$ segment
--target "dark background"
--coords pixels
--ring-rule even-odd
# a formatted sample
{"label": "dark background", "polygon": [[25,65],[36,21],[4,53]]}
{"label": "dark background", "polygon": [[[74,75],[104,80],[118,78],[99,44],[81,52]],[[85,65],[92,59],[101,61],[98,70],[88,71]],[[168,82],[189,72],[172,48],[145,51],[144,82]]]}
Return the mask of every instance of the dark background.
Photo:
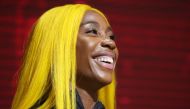
{"label": "dark background", "polygon": [[117,37],[117,44],[120,51],[120,55],[117,70],[117,108],[120,109],[190,109],[190,0],[85,0],[10,0],[1,0],[0,3],[0,109],[9,109],[11,104],[15,86],[15,82],[13,80],[20,64],[25,42],[32,25],[39,16],[45,11],[57,5],[63,5],[66,3],[79,3],[83,2],[91,5],[99,9],[105,13],[110,21]]}

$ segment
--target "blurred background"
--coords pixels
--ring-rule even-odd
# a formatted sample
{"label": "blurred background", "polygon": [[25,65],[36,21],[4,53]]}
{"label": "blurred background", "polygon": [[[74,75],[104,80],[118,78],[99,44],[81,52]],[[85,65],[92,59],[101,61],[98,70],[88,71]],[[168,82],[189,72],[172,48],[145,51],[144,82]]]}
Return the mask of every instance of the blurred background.
{"label": "blurred background", "polygon": [[91,5],[94,7],[99,9],[105,13],[110,21],[117,38],[116,37],[117,46],[119,47],[120,53],[117,69],[117,109],[190,109],[190,0],[1,0],[0,3],[0,109],[10,109],[12,99],[15,87],[15,83],[13,80],[21,62],[21,58],[23,54],[24,45],[26,41],[29,32],[33,24],[40,15],[47,10],[55,6],[62,5],[69,3],[86,3]]}

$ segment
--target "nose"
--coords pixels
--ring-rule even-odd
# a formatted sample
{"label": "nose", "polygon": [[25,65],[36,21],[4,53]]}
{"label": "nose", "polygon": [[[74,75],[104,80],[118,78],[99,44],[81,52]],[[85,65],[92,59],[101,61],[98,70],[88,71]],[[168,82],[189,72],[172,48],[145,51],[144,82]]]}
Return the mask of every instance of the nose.
{"label": "nose", "polygon": [[101,45],[103,47],[110,48],[108,49],[114,50],[116,47],[115,41],[114,41],[111,39],[106,38],[102,40]]}

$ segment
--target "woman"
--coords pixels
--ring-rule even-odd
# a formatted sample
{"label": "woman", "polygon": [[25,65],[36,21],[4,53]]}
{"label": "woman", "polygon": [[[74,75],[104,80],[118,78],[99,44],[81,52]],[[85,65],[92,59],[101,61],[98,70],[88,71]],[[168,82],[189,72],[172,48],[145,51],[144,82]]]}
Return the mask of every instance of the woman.
{"label": "woman", "polygon": [[[26,50],[22,66],[20,70],[20,76],[16,93],[12,105],[12,109],[22,109],[35,108],[46,109],[50,108],[63,109],[84,109],[100,108],[115,109],[115,87],[114,70],[118,55],[118,51],[114,41],[114,35],[106,18],[101,12],[87,5],[81,4],[76,4],[74,5],[67,5],[53,8],[46,12],[39,18],[34,27],[30,37],[29,44]],[[103,102],[104,106],[99,102]]]}

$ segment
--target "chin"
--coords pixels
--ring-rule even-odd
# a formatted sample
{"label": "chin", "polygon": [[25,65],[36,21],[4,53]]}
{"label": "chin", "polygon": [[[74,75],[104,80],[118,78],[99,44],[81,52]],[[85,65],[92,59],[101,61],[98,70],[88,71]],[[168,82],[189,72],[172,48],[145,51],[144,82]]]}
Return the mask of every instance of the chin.
{"label": "chin", "polygon": [[97,84],[98,88],[101,88],[111,83],[113,79],[114,68],[111,69],[106,67],[102,66],[102,64],[97,63],[97,60],[96,62],[93,58],[89,63],[90,63],[91,74],[93,75],[92,78],[93,76],[93,81]]}
{"label": "chin", "polygon": [[95,81],[99,84],[100,84],[101,87],[105,86],[111,83],[113,79],[113,75],[114,71],[107,70],[103,70],[95,69],[97,71],[93,72],[95,76]]}

